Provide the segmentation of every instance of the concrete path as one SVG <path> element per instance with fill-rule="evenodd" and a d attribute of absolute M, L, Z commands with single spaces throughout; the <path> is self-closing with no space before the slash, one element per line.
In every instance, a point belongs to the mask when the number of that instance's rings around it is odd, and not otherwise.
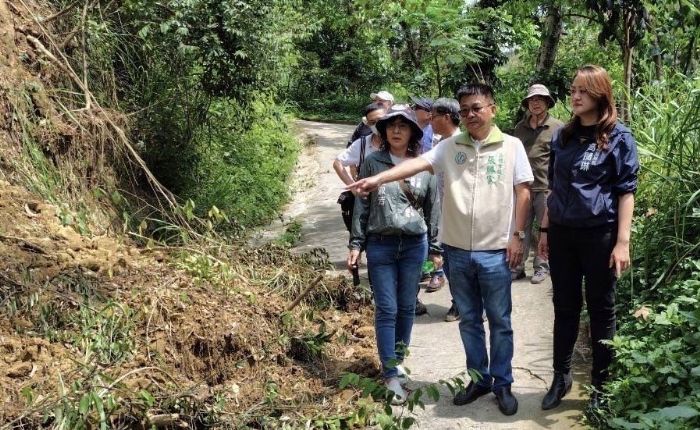
<path fill-rule="evenodd" d="M 554 411 L 541 411 L 540 403 L 552 378 L 551 362 L 553 309 L 551 303 L 551 283 L 532 285 L 527 278 L 513 283 L 513 323 L 515 342 L 513 391 L 519 401 L 519 412 L 510 418 L 503 415 L 498 410 L 494 395 L 487 395 L 469 405 L 459 407 L 452 405 L 452 396 L 446 387 L 440 387 L 441 398 L 436 402 L 426 398 L 426 409 L 414 411 L 419 429 L 560 429 L 585 428 L 579 422 L 587 397 L 580 383 L 588 380 L 587 371 L 582 369 L 576 372 L 573 390 Z M 308 146 L 300 159 L 301 173 L 295 181 L 296 193 L 285 214 L 285 218 L 295 218 L 303 222 L 301 243 L 297 247 L 298 251 L 321 246 L 326 248 L 337 270 L 343 272 L 345 268 L 347 236 L 336 200 L 343 188 L 331 165 L 336 155 L 344 149 L 346 141 L 353 130 L 352 126 L 304 121 L 297 121 L 298 130 L 315 143 Z M 466 364 L 457 322 L 447 323 L 443 319 L 451 303 L 448 286 L 437 292 L 428 294 L 423 291 L 419 296 L 428 307 L 429 315 L 418 317 L 415 322 L 410 352 L 405 364 L 410 370 L 412 380 L 408 386 L 412 389 L 456 376 L 465 370 Z M 402 413 L 398 407 L 395 413 Z"/>

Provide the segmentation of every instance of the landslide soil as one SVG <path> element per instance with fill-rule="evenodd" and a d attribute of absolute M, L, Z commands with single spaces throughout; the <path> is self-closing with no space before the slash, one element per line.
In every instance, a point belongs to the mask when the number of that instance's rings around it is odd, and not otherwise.
<path fill-rule="evenodd" d="M 67 116 L 59 102 L 76 88 L 61 67 L 35 47 L 39 42 L 53 51 L 50 34 L 58 20 L 39 25 L 39 18 L 55 14 L 42 2 L 0 2 L 0 265 L 0 428 L 75 427 L 96 428 L 102 421 L 112 428 L 190 427 L 271 428 L 280 423 L 303 423 L 309 418 L 343 414 L 351 408 L 358 394 L 337 389 L 342 372 L 349 370 L 373 377 L 378 371 L 373 345 L 371 310 L 366 294 L 349 286 L 344 278 L 325 274 L 329 256 L 316 249 L 297 255 L 271 245 L 253 248 L 213 240 L 174 247 L 155 246 L 120 235 L 119 214 L 94 202 L 94 191 L 118 177 L 117 171 L 128 170 L 138 181 L 144 173 L 123 161 L 123 140 L 113 138 L 115 127 L 128 127 L 124 113 L 89 110 L 79 96 Z M 53 189 L 42 189 L 60 208 L 17 184 L 44 185 L 42 173 L 26 157 L 29 142 L 38 144 L 37 160 L 44 160 L 57 177 Z M 89 215 L 90 230 L 104 235 L 78 234 L 76 225 L 65 226 L 66 208 L 79 204 Z M 322 278 L 294 310 L 285 310 L 320 273 Z"/>
<path fill-rule="evenodd" d="M 379 371 L 373 348 L 373 331 L 367 298 L 347 285 L 344 277 L 324 277 L 300 305 L 287 314 L 285 309 L 327 264 L 322 252 L 294 256 L 274 245 L 255 249 L 232 249 L 213 258 L 198 250 L 139 247 L 123 237 L 88 237 L 60 224 L 54 207 L 21 188 L 0 182 L 0 340 L 0 426 L 30 428 L 54 422 L 56 408 L 77 410 L 82 396 L 93 391 L 117 402 L 108 418 L 114 427 L 146 427 L 163 414 L 174 414 L 169 425 L 198 428 L 207 425 L 264 427 L 267 417 L 286 417 L 291 421 L 346 411 L 357 393 L 337 389 L 341 372 L 349 370 L 371 376 Z M 331 335 L 319 354 L 308 348 L 305 341 L 322 332 Z M 99 416 L 87 414 L 85 421 L 94 426 Z"/>

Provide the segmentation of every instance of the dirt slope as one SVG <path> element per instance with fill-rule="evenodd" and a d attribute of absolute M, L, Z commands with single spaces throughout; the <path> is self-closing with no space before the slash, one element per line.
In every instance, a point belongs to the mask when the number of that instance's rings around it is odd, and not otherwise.
<path fill-rule="evenodd" d="M 0 317 L 0 426 L 36 425 L 46 419 L 49 424 L 68 419 L 68 427 L 98 422 L 100 408 L 106 409 L 106 421 L 115 427 L 143 427 L 165 418 L 176 425 L 194 427 L 215 423 L 222 426 L 261 425 L 269 418 L 286 414 L 293 420 L 346 410 L 354 392 L 340 392 L 336 386 L 341 372 L 348 369 L 370 375 L 378 372 L 373 350 L 367 301 L 347 287 L 344 279 L 326 277 L 288 317 L 281 317 L 301 288 L 309 284 L 324 261 L 309 255 L 297 257 L 274 247 L 219 253 L 210 258 L 194 250 L 140 248 L 121 237 L 85 237 L 60 224 L 55 208 L 22 189 L 2 181 L 0 187 Z M 319 333 L 332 334 L 317 343 L 322 353 L 308 347 Z"/>

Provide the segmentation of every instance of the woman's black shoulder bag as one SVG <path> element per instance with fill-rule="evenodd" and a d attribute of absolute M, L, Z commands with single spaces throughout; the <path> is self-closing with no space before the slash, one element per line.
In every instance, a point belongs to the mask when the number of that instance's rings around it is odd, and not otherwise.
<path fill-rule="evenodd" d="M 351 232 L 352 224 L 353 212 L 355 201 L 355 195 L 350 191 L 343 191 L 336 202 L 341 205 L 341 214 L 347 230 Z M 363 136 L 361 142 L 359 163 L 356 169 L 359 171 L 362 164 L 364 162 L 367 142 L 367 138 L 371 136 Z"/>

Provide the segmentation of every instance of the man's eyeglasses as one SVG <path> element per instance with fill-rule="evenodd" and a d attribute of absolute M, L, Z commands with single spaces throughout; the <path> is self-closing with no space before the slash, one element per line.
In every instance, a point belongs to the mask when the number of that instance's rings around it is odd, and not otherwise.
<path fill-rule="evenodd" d="M 493 103 L 482 106 L 473 106 L 469 108 L 463 108 L 459 110 L 459 113 L 461 117 L 465 118 L 469 116 L 472 111 L 476 114 L 480 114 L 485 108 L 495 105 Z"/>

